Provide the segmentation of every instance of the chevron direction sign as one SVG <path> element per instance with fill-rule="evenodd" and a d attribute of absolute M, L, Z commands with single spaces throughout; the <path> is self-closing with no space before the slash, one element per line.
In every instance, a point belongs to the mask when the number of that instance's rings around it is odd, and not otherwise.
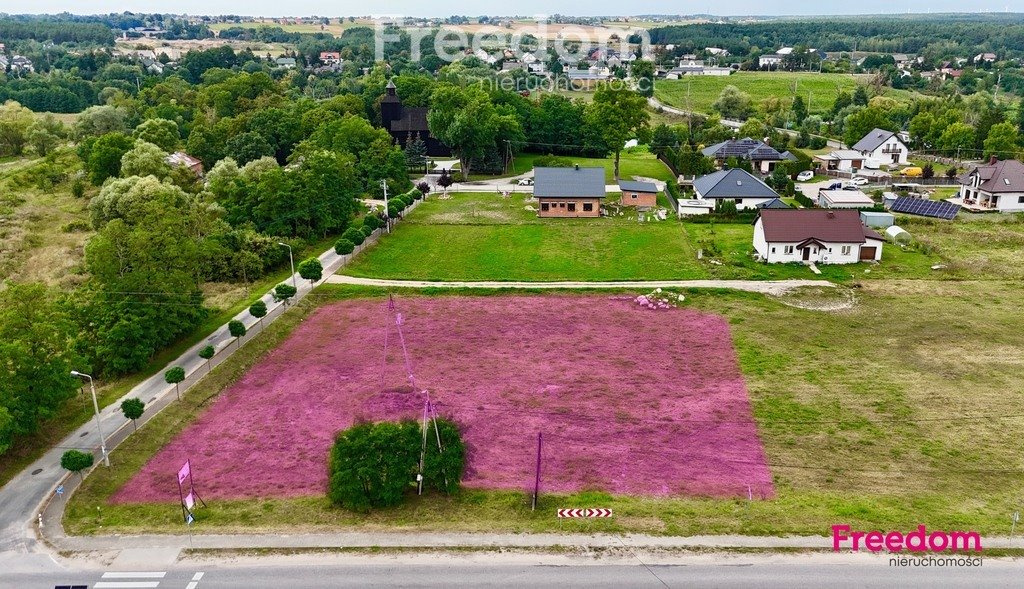
<path fill-rule="evenodd" d="M 586 509 L 558 509 L 557 514 L 557 518 L 603 518 L 612 517 L 613 513 L 611 509 L 599 508 L 588 508 Z"/>

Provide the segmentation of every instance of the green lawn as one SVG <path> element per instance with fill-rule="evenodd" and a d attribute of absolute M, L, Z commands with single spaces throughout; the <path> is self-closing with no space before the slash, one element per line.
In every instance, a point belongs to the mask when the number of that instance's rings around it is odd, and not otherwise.
<path fill-rule="evenodd" d="M 673 175 L 670 169 L 642 146 L 622 152 L 620 159 L 620 178 L 625 179 L 631 179 L 635 176 L 647 177 L 665 181 L 673 179 Z M 614 184 L 614 158 L 591 158 L 567 156 L 574 163 L 584 167 L 604 167 L 606 184 Z M 518 175 L 532 170 L 534 166 L 534 160 L 542 154 L 523 153 L 515 156 L 513 171 Z"/>
<path fill-rule="evenodd" d="M 727 317 L 778 496 L 769 500 L 627 497 L 594 491 L 565 496 L 542 494 L 539 511 L 531 512 L 523 491 L 466 491 L 454 497 L 413 496 L 401 507 L 360 515 L 330 506 L 324 497 L 207 502 L 210 508 L 198 509 L 195 533 L 412 530 L 509 532 L 605 531 L 684 535 L 701 534 L 824 535 L 835 522 L 861 529 L 913 529 L 921 522 L 933 529 L 973 529 L 985 536 L 1009 533 L 1009 518 L 1024 491 L 1024 447 L 1017 432 L 1024 409 L 1024 397 L 1006 392 L 1024 389 L 1017 351 L 1024 343 L 1018 320 L 1024 310 L 1018 283 L 989 281 L 870 281 L 856 291 L 854 308 L 830 313 L 793 307 L 826 295 L 814 292 L 796 293 L 781 300 L 747 293 L 690 290 L 685 304 Z M 112 468 L 100 468 L 70 500 L 64 524 L 70 534 L 184 533 L 177 504 L 111 505 L 107 499 L 160 448 L 210 406 L 211 399 L 278 344 L 313 309 L 309 302 L 300 304 L 226 362 L 112 453 Z M 598 522 L 558 522 L 552 511 L 566 506 L 614 508 L 615 518 Z M 318 302 L 357 296 L 385 296 L 381 290 L 330 286 L 318 288 Z"/>
<path fill-rule="evenodd" d="M 495 193 L 453 193 L 448 201 L 432 197 L 416 209 L 395 232 L 361 254 L 343 272 L 348 275 L 379 278 L 431 280 L 580 280 L 757 279 L 818 278 L 802 264 L 770 265 L 756 262 L 751 255 L 753 228 L 749 223 L 705 223 L 681 222 L 670 216 L 668 220 L 639 223 L 634 215 L 585 219 L 539 219 L 527 206 L 537 207 L 519 193 L 504 199 Z M 931 265 L 954 262 L 964 256 L 966 251 L 951 244 L 924 252 L 912 247 L 884 246 L 881 265 L 821 266 L 821 278 L 840 281 L 894 277 L 935 278 L 960 278 L 972 276 L 965 267 L 956 266 L 938 272 L 930 269 Z M 924 224 L 910 231 L 926 239 L 945 230 L 945 225 Z M 1015 277 L 1017 271 L 991 266 L 983 276 L 993 278 Z M 1024 237 L 1024 225 L 1007 225 L 1010 232 Z M 957 233 L 957 241 L 969 242 L 970 229 Z M 996 244 L 988 243 L 980 251 L 992 250 Z M 703 250 L 703 259 L 697 259 L 697 249 Z"/>

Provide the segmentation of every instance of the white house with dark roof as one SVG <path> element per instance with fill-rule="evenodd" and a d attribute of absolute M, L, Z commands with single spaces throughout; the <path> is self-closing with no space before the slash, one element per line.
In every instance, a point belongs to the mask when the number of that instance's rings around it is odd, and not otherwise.
<path fill-rule="evenodd" d="M 731 201 L 735 203 L 737 210 L 752 209 L 778 198 L 778 194 L 757 177 L 741 169 L 735 168 L 716 172 L 694 179 L 693 184 L 696 200 L 716 203 L 722 201 Z"/>
<path fill-rule="evenodd" d="M 851 149 L 858 152 L 866 158 L 884 164 L 908 164 L 909 148 L 896 132 L 875 128 L 854 145 Z"/>
<path fill-rule="evenodd" d="M 880 261 L 884 239 L 881 235 L 864 225 L 857 210 L 792 209 L 762 209 L 754 223 L 753 246 L 761 260 L 770 263 L 796 263 L 849 264 L 864 261 Z"/>
<path fill-rule="evenodd" d="M 823 167 L 827 170 L 834 171 L 844 171 L 853 173 L 865 167 L 865 157 L 859 151 L 851 150 L 835 150 L 825 154 L 819 155 L 815 155 L 814 159 L 820 162 Z"/>
<path fill-rule="evenodd" d="M 1024 164 L 1016 160 L 997 161 L 993 157 L 987 165 L 979 165 L 969 170 L 960 180 L 961 186 L 959 196 L 965 206 L 1001 212 L 1024 212 Z"/>

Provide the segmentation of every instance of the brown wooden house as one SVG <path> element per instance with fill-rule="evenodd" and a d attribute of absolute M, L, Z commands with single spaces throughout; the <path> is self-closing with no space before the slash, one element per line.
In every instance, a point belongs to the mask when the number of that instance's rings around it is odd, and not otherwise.
<path fill-rule="evenodd" d="M 599 217 L 601 200 L 605 198 L 604 167 L 581 167 L 577 165 L 571 168 L 539 167 L 534 169 L 534 196 L 539 202 L 538 217 L 560 217 L 564 218 L 585 217 Z"/>

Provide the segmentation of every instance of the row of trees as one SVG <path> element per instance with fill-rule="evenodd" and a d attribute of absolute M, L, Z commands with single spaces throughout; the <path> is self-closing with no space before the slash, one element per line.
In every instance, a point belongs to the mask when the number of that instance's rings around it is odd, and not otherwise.
<path fill-rule="evenodd" d="M 535 103 L 513 92 L 497 91 L 487 92 L 479 86 L 460 86 L 448 83 L 438 84 L 430 96 L 429 124 L 432 133 L 452 149 L 459 159 L 463 176 L 467 178 L 480 163 L 496 158 L 503 163 L 510 150 L 528 149 L 558 154 L 614 155 L 616 178 L 619 170 L 619 156 L 626 142 L 634 137 L 646 142 L 649 137 L 649 116 L 644 98 L 631 90 L 606 86 L 599 87 L 594 93 L 592 102 L 572 101 L 557 95 L 546 95 Z"/>

